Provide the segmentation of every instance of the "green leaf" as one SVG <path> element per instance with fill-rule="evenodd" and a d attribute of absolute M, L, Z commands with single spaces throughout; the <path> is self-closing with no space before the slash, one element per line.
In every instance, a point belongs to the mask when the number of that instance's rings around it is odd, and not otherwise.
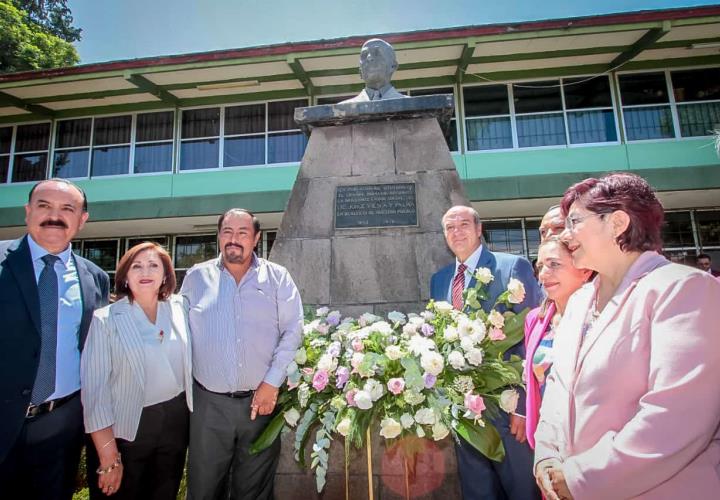
<path fill-rule="evenodd" d="M 486 421 L 484 427 L 476 424 L 471 420 L 464 418 L 460 418 L 455 429 L 458 434 L 481 453 L 493 461 L 500 462 L 504 459 L 505 451 L 499 434 L 495 427 Z"/>
<path fill-rule="evenodd" d="M 270 447 L 279 436 L 285 423 L 284 418 L 284 412 L 281 411 L 271 420 L 257 439 L 250 445 L 249 453 L 252 455 L 256 454 Z"/>
<path fill-rule="evenodd" d="M 473 288 L 468 288 L 465 292 L 465 303 L 469 306 L 474 309 L 480 309 L 481 305 L 478 299 L 478 290 Z"/>
<path fill-rule="evenodd" d="M 525 318 L 530 309 L 528 307 L 520 313 L 516 314 L 511 314 L 505 317 L 505 321 L 503 329 L 506 338 L 500 341 L 491 341 L 486 350 L 487 355 L 495 358 L 498 354 L 503 355 L 508 349 L 524 340 L 524 324 Z"/>
<path fill-rule="evenodd" d="M 416 360 L 410 357 L 401 358 L 401 363 L 405 370 L 404 376 L 407 387 L 422 390 L 424 387 L 424 383 L 420 369 L 420 367 Z"/>

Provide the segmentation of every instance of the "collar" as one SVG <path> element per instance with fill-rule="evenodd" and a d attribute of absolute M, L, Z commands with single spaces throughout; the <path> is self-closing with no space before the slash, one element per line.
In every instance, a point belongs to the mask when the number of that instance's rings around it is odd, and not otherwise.
<path fill-rule="evenodd" d="M 391 83 L 386 84 L 386 85 L 379 89 L 374 89 L 366 86 L 365 89 L 366 94 L 371 98 L 375 93 L 379 93 L 379 98 L 381 98 L 387 94 L 392 88 L 393 87 Z"/>
<path fill-rule="evenodd" d="M 467 268 L 467 272 L 472 274 L 475 270 L 478 264 L 483 249 L 483 245 L 481 243 L 476 250 L 463 262 Z M 461 262 L 456 258 L 455 269 L 455 273 L 457 273 L 457 270 Z"/>
<path fill-rule="evenodd" d="M 46 255 L 51 253 L 35 242 L 31 235 L 27 234 L 27 239 L 31 255 L 33 262 L 42 260 L 40 259 Z M 71 256 L 72 250 L 71 244 L 68 244 L 67 248 L 61 252 L 57 254 L 52 254 L 57 256 L 62 262 L 66 267 Z"/>

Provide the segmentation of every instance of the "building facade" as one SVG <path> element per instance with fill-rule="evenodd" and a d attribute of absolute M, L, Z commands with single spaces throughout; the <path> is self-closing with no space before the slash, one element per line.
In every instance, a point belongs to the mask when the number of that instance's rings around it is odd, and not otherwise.
<path fill-rule="evenodd" d="M 713 144 L 713 131 L 720 129 L 720 5 L 502 25 L 482 26 L 379 35 L 394 45 L 400 65 L 393 80 L 396 87 L 410 96 L 452 92 L 457 107 L 446 140 L 469 199 L 485 220 L 485 238 L 492 249 L 535 257 L 539 219 L 572 182 L 611 171 L 631 171 L 643 176 L 656 188 L 667 211 L 665 250 L 682 261 L 704 251 L 720 263 L 720 160 Z M 84 186 L 90 202 L 90 220 L 74 247 L 112 275 L 120 255 L 133 244 L 151 238 L 170 249 L 180 278 L 191 265 L 216 255 L 215 225 L 218 213 L 237 205 L 258 212 L 264 232 L 258 252 L 268 255 L 308 140 L 292 120 L 295 107 L 338 102 L 363 88 L 358 72 L 359 47 L 370 36 L 114 62 L 0 76 L 0 239 L 16 238 L 24 232 L 24 205 L 33 182 L 50 177 L 66 177 Z"/>

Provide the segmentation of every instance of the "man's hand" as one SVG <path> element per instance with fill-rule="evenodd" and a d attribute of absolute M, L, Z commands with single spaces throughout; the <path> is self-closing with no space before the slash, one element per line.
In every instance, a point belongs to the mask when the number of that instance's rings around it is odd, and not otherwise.
<path fill-rule="evenodd" d="M 515 437 L 518 442 L 523 443 L 526 441 L 526 418 L 522 416 L 514 414 L 510 414 L 510 430 L 511 434 Z"/>
<path fill-rule="evenodd" d="M 554 488 L 551 476 L 551 472 L 560 469 L 562 465 L 557 459 L 547 459 L 549 460 L 544 460 L 537 464 L 535 470 L 535 477 L 537 485 L 544 497 L 548 500 L 561 500 Z"/>
<path fill-rule="evenodd" d="M 276 404 L 279 389 L 276 387 L 266 382 L 262 382 L 255 391 L 251 405 L 251 420 L 255 420 L 257 415 L 268 415 L 272 413 Z"/>

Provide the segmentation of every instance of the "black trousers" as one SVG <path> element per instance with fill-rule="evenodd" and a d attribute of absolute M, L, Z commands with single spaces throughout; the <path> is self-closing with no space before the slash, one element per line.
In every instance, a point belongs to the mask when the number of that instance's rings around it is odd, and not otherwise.
<path fill-rule="evenodd" d="M 98 478 L 95 472 L 97 468 L 97 455 L 91 443 L 88 448 L 88 481 L 90 488 L 90 497 L 94 500 L 175 500 L 183 473 L 189 437 L 189 415 L 184 392 L 176 397 L 165 402 L 143 408 L 135 441 L 117 439 L 118 449 L 122 456 L 123 474 L 120 487 L 116 493 L 111 496 L 105 495 L 97 488 Z"/>
<path fill-rule="evenodd" d="M 16 442 L 6 458 L 0 465 L 0 498 L 38 500 L 71 500 L 75 487 L 83 433 L 82 409 L 79 391 L 74 397 L 55 410 L 26 420 Z"/>

